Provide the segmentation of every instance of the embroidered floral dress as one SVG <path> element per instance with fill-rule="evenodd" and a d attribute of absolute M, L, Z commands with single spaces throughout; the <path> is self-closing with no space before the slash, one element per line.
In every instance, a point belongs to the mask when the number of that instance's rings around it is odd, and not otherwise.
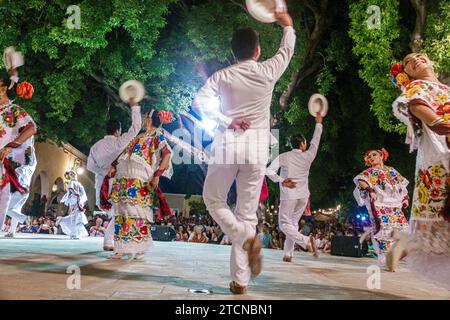
<path fill-rule="evenodd" d="M 450 120 L 450 87 L 430 81 L 417 80 L 410 83 L 403 94 L 393 102 L 393 110 L 396 117 L 408 126 L 407 143 L 411 144 L 411 151 L 417 149 L 417 156 L 415 176 L 415 186 L 412 205 L 410 224 L 410 248 L 407 260 L 408 266 L 420 276 L 440 286 L 450 289 L 450 224 L 439 215 L 443 213 L 445 201 L 450 191 L 450 150 L 446 141 L 446 136 L 438 135 L 425 124 L 410 115 L 409 106 L 413 104 L 422 104 L 425 108 L 429 108 L 445 120 Z"/>
<path fill-rule="evenodd" d="M 402 210 L 402 203 L 408 196 L 407 186 L 409 182 L 397 171 L 391 167 L 385 167 L 385 169 L 369 168 L 364 171 L 354 178 L 354 182 L 357 186 L 354 192 L 355 198 L 360 206 L 366 206 L 371 215 L 371 220 L 373 237 L 378 243 L 374 244 L 378 254 L 384 254 L 389 250 L 393 240 L 391 236 L 394 230 L 401 231 L 408 231 L 408 222 Z M 365 190 L 361 190 L 359 186 L 359 181 L 365 181 L 376 194 L 376 200 L 371 204 L 369 192 Z M 380 228 L 379 232 L 375 234 L 375 216 L 380 223 Z"/>
<path fill-rule="evenodd" d="M 136 137 L 129 145 L 122 155 L 118 158 L 117 172 L 112 186 L 111 199 L 113 202 L 113 209 L 115 222 L 114 245 L 115 253 L 124 254 L 143 253 L 152 247 L 151 227 L 150 224 L 153 220 L 153 209 L 156 205 L 156 198 L 154 190 L 151 186 L 151 182 L 153 178 L 153 173 L 158 169 L 162 159 L 162 151 L 166 148 L 171 149 L 164 136 L 160 130 L 156 130 L 151 134 L 144 133 Z M 170 179 L 172 173 L 171 166 L 163 175 Z"/>
<path fill-rule="evenodd" d="M 19 106 L 11 102 L 6 105 L 0 107 L 0 149 L 5 147 L 19 136 L 21 132 L 29 126 L 36 126 L 33 120 L 27 112 Z M 7 157 L 8 161 L 15 170 L 18 180 L 21 186 L 29 189 L 31 183 L 31 179 L 37 165 L 34 146 L 34 138 L 30 137 L 20 146 L 11 150 Z M 30 193 L 21 194 L 15 190 L 10 188 L 9 184 L 6 178 L 6 169 L 0 160 L 0 224 L 2 224 L 5 217 L 7 215 L 21 223 L 26 220 L 26 216 L 20 212 Z"/>
<path fill-rule="evenodd" d="M 61 202 L 68 206 L 68 215 L 60 219 L 59 222 L 60 225 L 64 234 L 68 235 L 74 238 L 85 237 L 89 236 L 85 226 L 88 222 L 86 217 L 85 212 L 84 206 L 88 199 L 83 186 L 77 181 L 71 179 L 68 184 L 66 193 L 61 200 Z"/>

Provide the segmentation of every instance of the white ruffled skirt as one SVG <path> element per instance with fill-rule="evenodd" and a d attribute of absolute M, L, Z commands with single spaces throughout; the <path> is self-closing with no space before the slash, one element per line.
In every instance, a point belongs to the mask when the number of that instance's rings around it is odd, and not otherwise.
<path fill-rule="evenodd" d="M 450 290 L 450 223 L 446 221 L 410 221 L 411 232 L 408 238 L 408 254 L 405 260 L 409 269 L 415 273 L 419 278 L 440 287 Z"/>

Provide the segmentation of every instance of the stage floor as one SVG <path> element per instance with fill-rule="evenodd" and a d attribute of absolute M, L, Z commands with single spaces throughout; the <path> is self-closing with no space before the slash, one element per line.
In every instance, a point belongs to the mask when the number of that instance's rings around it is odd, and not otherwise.
<path fill-rule="evenodd" d="M 173 299 L 185 300 L 208 299 L 359 299 L 450 299 L 450 291 L 436 287 L 419 280 L 402 265 L 395 274 L 382 271 L 379 275 L 379 290 L 376 281 L 369 281 L 372 285 L 368 287 L 368 267 L 376 264 L 376 259 L 339 257 L 322 254 L 318 261 L 305 253 L 296 253 L 292 263 L 282 262 L 283 251 L 263 249 L 264 265 L 262 274 L 252 281 L 247 295 L 237 296 L 229 294 L 229 260 L 230 246 L 172 242 L 155 242 L 155 248 L 147 254 L 143 262 L 130 262 L 105 259 L 111 254 L 102 251 L 102 238 L 87 238 L 80 240 L 71 240 L 63 236 L 53 236 L 18 234 L 16 239 L 4 239 L 0 233 L 0 299 Z M 67 272 L 70 266 L 80 268 L 81 278 L 81 289 L 68 289 L 67 283 L 73 284 L 73 275 Z M 208 295 L 192 294 L 188 289 L 206 289 L 213 292 Z"/>

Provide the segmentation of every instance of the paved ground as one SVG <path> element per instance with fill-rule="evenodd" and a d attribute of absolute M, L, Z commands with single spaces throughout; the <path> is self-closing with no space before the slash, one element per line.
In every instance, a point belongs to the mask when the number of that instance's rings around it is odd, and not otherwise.
<path fill-rule="evenodd" d="M 52 236 L 26 235 L 21 234 L 15 239 L 4 239 L 0 234 L 0 299 L 176 299 L 183 300 L 206 299 L 444 299 L 450 299 L 450 291 L 430 285 L 418 280 L 403 265 L 396 273 L 380 272 L 380 289 L 376 289 L 376 279 L 371 282 L 374 289 L 369 289 L 367 283 L 370 275 L 367 268 L 375 263 L 375 259 L 365 258 L 352 258 L 321 255 L 319 261 L 304 253 L 296 253 L 293 263 L 282 262 L 282 251 L 264 249 L 264 269 L 261 275 L 252 281 L 248 295 L 240 296 L 230 295 L 228 290 L 229 276 L 228 262 L 230 247 L 214 245 L 171 242 L 155 242 L 155 247 L 142 262 L 113 261 L 105 258 L 110 254 L 102 251 L 102 238 L 88 238 L 81 240 L 69 240 L 65 237 Z M 72 274 L 66 272 L 70 266 L 80 267 L 82 287 L 78 290 L 67 289 L 67 282 L 74 283 Z M 213 292 L 208 295 L 192 294 L 188 289 L 206 289 Z"/>

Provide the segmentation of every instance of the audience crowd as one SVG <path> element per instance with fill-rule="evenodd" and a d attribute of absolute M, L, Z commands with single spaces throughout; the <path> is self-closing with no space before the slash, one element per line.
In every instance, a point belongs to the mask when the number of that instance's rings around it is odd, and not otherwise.
<path fill-rule="evenodd" d="M 207 243 L 225 245 L 231 245 L 231 239 L 223 233 L 221 229 L 213 219 L 209 215 L 203 216 L 192 215 L 188 217 L 181 216 L 181 215 L 167 219 L 158 220 L 155 214 L 155 225 L 166 226 L 171 227 L 174 231 L 175 237 L 175 241 L 201 243 Z M 340 224 L 335 222 L 323 223 L 315 223 L 310 217 L 306 217 L 300 221 L 300 232 L 305 235 L 313 235 L 316 240 L 317 248 L 326 253 L 331 252 L 331 238 L 333 235 L 344 236 L 353 236 L 357 235 L 352 225 L 348 223 L 344 224 Z M 58 225 L 58 219 L 54 217 L 54 213 L 49 211 L 45 216 L 37 218 L 30 217 L 30 219 L 18 227 L 18 232 L 23 233 L 50 234 L 62 234 L 62 230 Z M 259 237 L 262 241 L 264 248 L 282 250 L 286 237 L 277 224 L 272 224 L 266 221 L 262 221 L 257 227 L 257 232 Z M 90 237 L 103 237 L 110 221 L 106 215 L 98 214 L 88 216 L 88 223 L 86 227 Z M 8 232 L 10 224 L 10 219 L 8 218 L 2 228 L 2 231 Z M 296 245 L 296 250 L 301 251 L 305 251 L 305 249 Z"/>

